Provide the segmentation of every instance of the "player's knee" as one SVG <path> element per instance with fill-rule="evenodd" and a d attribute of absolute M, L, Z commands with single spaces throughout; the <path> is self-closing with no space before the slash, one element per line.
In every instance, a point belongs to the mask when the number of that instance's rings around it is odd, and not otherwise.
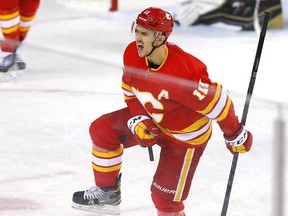
<path fill-rule="evenodd" d="M 176 202 L 165 200 L 159 197 L 152 194 L 151 196 L 154 204 L 156 208 L 158 211 L 158 216 L 185 216 L 184 211 L 183 213 L 184 207 L 184 206 L 183 202 Z"/>
<path fill-rule="evenodd" d="M 105 150 L 113 150 L 118 147 L 119 147 L 120 144 L 112 128 L 111 122 L 109 120 L 106 115 L 102 115 L 102 116 L 92 122 L 89 128 L 90 137 L 91 137 L 93 144 L 93 148 L 96 150 L 101 150 L 99 151 Z"/>

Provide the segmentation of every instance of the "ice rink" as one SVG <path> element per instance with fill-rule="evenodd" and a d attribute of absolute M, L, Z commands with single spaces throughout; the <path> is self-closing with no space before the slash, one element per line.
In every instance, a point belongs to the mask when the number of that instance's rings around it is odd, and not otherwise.
<path fill-rule="evenodd" d="M 130 33 L 130 26 L 138 13 L 149 6 L 158 6 L 173 12 L 175 1 L 139 1 L 132 3 L 127 0 L 120 0 L 120 11 L 109 13 L 92 3 L 89 7 L 60 4 L 55 0 L 42 0 L 35 22 L 23 46 L 22 55 L 28 65 L 21 78 L 0 84 L 0 216 L 101 216 L 96 214 L 71 209 L 72 192 L 87 189 L 94 184 L 91 165 L 91 143 L 88 132 L 91 121 L 103 114 L 124 107 L 123 95 L 121 87 L 122 65 L 122 55 L 125 48 L 133 38 Z M 287 122 L 288 117 L 287 76 L 288 24 L 287 20 L 288 12 L 285 4 L 284 18 L 286 26 L 281 30 L 268 30 L 264 45 L 246 126 L 255 135 L 252 151 L 244 155 L 240 155 L 233 186 L 227 216 L 275 216 L 273 208 L 275 200 L 275 172 L 286 173 L 285 181 L 288 182 L 288 165 L 283 170 L 274 162 L 280 155 L 275 153 L 278 145 L 275 128 L 277 121 Z M 222 29 L 206 26 L 180 27 L 176 26 L 169 40 L 202 60 L 207 66 L 212 80 L 219 82 L 229 89 L 234 100 L 237 114 L 241 117 L 259 37 L 254 31 L 242 32 Z M 220 216 L 232 160 L 232 156 L 225 146 L 221 131 L 215 122 L 213 135 L 196 172 L 189 197 L 185 202 L 187 216 Z M 147 150 L 140 147 L 125 149 L 122 173 L 122 191 L 121 216 L 152 216 L 156 214 L 150 195 L 150 186 L 157 163 L 159 149 L 154 147 L 155 161 L 150 163 Z M 288 187 L 286 184 L 286 196 L 285 205 L 288 206 Z M 287 157 L 288 146 L 280 151 Z M 285 130 L 287 136 L 287 124 Z"/>

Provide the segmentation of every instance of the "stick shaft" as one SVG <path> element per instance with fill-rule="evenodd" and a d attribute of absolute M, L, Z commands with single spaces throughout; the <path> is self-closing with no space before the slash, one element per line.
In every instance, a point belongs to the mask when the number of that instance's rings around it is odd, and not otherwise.
<path fill-rule="evenodd" d="M 263 46 L 268 24 L 269 18 L 269 13 L 265 11 L 264 21 L 261 30 L 254 62 L 249 85 L 247 93 L 241 121 L 241 124 L 245 125 L 248 113 L 249 106 L 253 91 L 256 79 L 257 72 L 259 64 Z M 234 178 L 237 165 L 239 153 L 237 152 L 235 153 L 234 153 L 231 167 L 228 181 L 225 195 L 224 202 L 222 208 L 221 216 L 226 216 L 227 211 L 232 187 Z"/>
<path fill-rule="evenodd" d="M 154 159 L 153 148 L 149 146 L 148 148 L 149 156 L 150 161 L 154 161 Z"/>

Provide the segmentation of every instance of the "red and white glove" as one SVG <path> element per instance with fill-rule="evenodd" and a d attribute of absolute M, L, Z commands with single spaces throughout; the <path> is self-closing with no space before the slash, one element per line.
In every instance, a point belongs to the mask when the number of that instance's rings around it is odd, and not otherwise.
<path fill-rule="evenodd" d="M 160 130 L 152 120 L 152 119 L 147 116 L 143 115 L 139 115 L 129 119 L 127 123 L 128 127 L 134 135 L 135 138 L 141 147 L 151 147 L 158 142 L 158 135 L 160 134 Z"/>
<path fill-rule="evenodd" d="M 243 125 L 240 125 L 239 129 L 232 135 L 228 136 L 224 134 L 224 135 L 226 146 L 232 154 L 233 153 L 237 152 L 241 153 L 245 153 L 249 151 L 252 145 L 253 139 L 253 138 L 252 134 L 248 131 L 247 131 Z"/>

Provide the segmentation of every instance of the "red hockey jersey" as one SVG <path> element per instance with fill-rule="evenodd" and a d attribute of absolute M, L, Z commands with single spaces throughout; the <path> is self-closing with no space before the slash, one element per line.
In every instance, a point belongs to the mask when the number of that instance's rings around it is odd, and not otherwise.
<path fill-rule="evenodd" d="M 149 67 L 147 58 L 142 58 L 138 56 L 136 43 L 132 42 L 126 48 L 123 59 L 124 63 L 122 82 L 122 86 L 126 102 L 132 115 L 149 115 L 168 139 L 173 141 L 178 144 L 187 147 L 195 147 L 207 143 L 211 136 L 212 132 L 212 120 L 216 120 L 225 134 L 230 135 L 234 133 L 239 127 L 239 122 L 238 118 L 235 114 L 233 104 L 227 92 L 219 83 L 215 83 L 211 81 L 208 74 L 206 65 L 192 55 L 185 52 L 176 45 L 171 43 L 167 43 L 166 57 L 164 61 L 157 70 Z"/>

